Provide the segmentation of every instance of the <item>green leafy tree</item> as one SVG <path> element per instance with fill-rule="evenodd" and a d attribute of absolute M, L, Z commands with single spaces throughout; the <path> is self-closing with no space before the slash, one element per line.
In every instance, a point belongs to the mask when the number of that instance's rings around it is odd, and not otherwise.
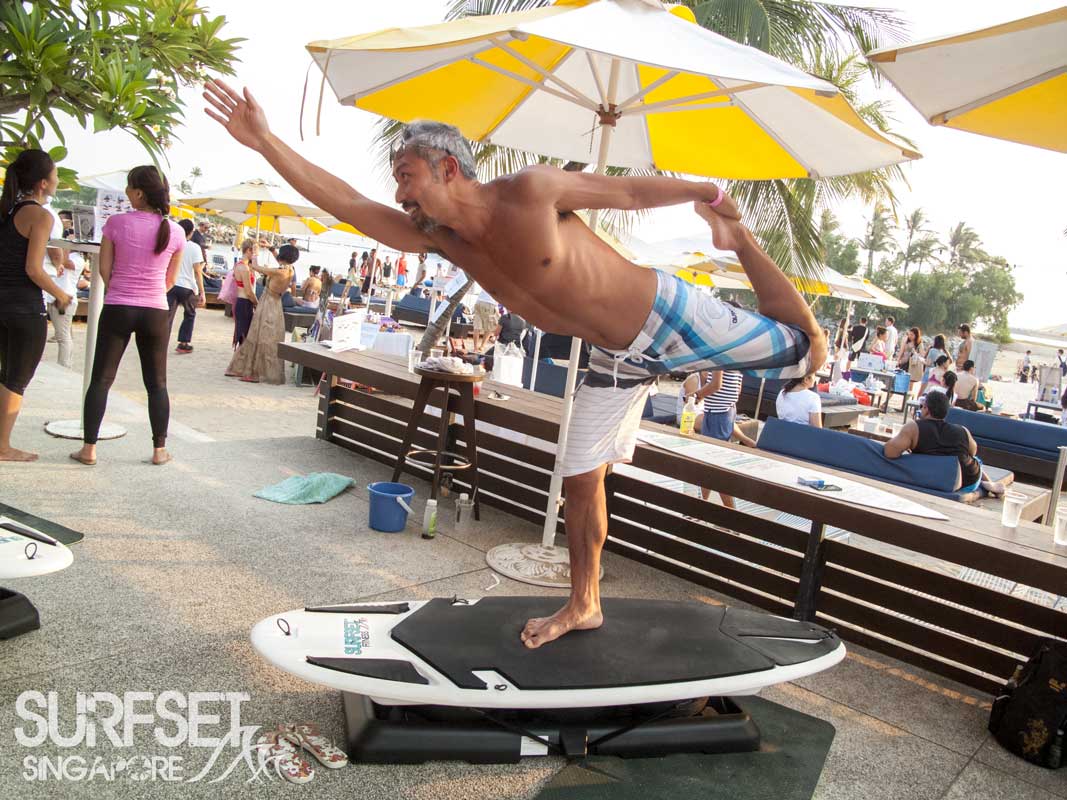
<path fill-rule="evenodd" d="M 1006 342 L 1011 340 L 1008 324 L 1008 314 L 1024 299 L 1022 294 L 1017 291 L 1011 265 L 1003 257 L 994 257 L 972 274 L 971 285 L 974 291 L 980 294 L 984 302 L 983 307 L 976 317 L 987 323 L 993 336 L 999 341 Z"/>
<path fill-rule="evenodd" d="M 6 164 L 24 147 L 39 146 L 49 129 L 63 143 L 64 137 L 60 114 L 66 114 L 95 131 L 121 129 L 133 136 L 155 161 L 163 155 L 183 114 L 178 87 L 203 82 L 208 72 L 231 74 L 239 38 L 221 38 L 225 17 L 212 17 L 194 0 L 37 0 L 31 3 L 6 0 L 0 3 L 0 138 L 8 148 L 3 155 Z M 54 154 L 61 157 L 66 153 L 59 147 Z M 74 173 L 64 172 L 68 184 Z"/>
<path fill-rule="evenodd" d="M 858 92 L 869 69 L 857 55 L 841 55 L 853 51 L 865 52 L 900 38 L 904 25 L 895 12 L 803 0 L 686 0 L 699 24 L 723 36 L 770 53 L 833 83 L 866 121 L 882 132 L 891 133 L 884 102 L 861 103 Z M 784 270 L 797 274 L 813 274 L 824 256 L 815 222 L 826 203 L 856 197 L 868 203 L 880 199 L 892 204 L 891 182 L 901 177 L 898 167 L 872 172 L 819 180 L 730 181 L 726 187 L 746 214 L 746 221 Z M 491 145 L 473 145 L 481 179 L 488 179 L 549 160 L 534 154 Z M 452 0 L 445 18 L 513 12 L 549 5 L 552 0 Z M 401 125 L 391 121 L 382 121 L 377 131 L 375 149 L 381 164 L 387 164 L 387 156 Z M 608 215 L 602 218 L 607 226 L 624 224 L 624 217 Z M 608 174 L 643 174 L 632 170 L 617 169 Z M 587 165 L 569 164 L 580 170 Z"/>
<path fill-rule="evenodd" d="M 823 209 L 819 227 L 819 238 L 823 252 L 822 260 L 825 265 L 843 275 L 855 275 L 859 270 L 861 265 L 858 245 L 853 239 L 843 236 L 839 231 L 839 223 L 829 209 Z"/>

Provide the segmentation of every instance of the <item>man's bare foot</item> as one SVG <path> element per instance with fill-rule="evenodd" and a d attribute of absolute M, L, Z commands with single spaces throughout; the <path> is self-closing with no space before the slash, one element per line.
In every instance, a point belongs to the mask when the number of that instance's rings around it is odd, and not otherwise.
<path fill-rule="evenodd" d="M 164 449 L 159 449 L 154 451 L 151 464 L 156 465 L 162 465 L 172 461 L 172 456 Z"/>
<path fill-rule="evenodd" d="M 0 450 L 0 461 L 19 462 L 30 462 L 35 461 L 39 458 L 39 454 L 8 447 L 10 448 Z"/>
<path fill-rule="evenodd" d="M 604 621 L 600 608 L 578 609 L 569 603 L 552 617 L 530 619 L 520 634 L 520 638 L 528 648 L 533 649 L 556 639 L 572 630 L 590 630 L 600 627 Z"/>

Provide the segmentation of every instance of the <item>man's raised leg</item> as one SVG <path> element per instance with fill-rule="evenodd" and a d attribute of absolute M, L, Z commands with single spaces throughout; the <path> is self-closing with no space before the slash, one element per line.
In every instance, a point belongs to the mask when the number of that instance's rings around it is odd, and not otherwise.
<path fill-rule="evenodd" d="M 565 478 L 565 519 L 571 570 L 571 595 L 566 605 L 551 617 L 530 619 L 520 636 L 528 648 L 535 648 L 554 640 L 571 630 L 597 629 L 602 623 L 599 588 L 600 557 L 607 534 L 607 514 L 604 481 L 607 465 L 601 465 L 593 471 Z"/>

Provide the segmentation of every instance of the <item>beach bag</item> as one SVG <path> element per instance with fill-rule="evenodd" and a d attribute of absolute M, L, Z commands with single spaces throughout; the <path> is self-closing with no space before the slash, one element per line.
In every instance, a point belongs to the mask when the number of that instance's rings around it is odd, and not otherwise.
<path fill-rule="evenodd" d="M 988 728 L 1004 748 L 1030 762 L 1047 768 L 1056 769 L 1064 765 L 1063 751 L 1067 716 L 1067 642 L 1049 638 L 1042 640 L 1035 652 L 1025 665 L 1019 666 L 1003 692 L 993 703 Z"/>
<path fill-rule="evenodd" d="M 237 285 L 234 270 L 230 270 L 224 278 L 217 296 L 218 301 L 225 304 L 234 305 L 237 299 Z"/>
<path fill-rule="evenodd" d="M 524 357 L 521 350 L 514 344 L 510 343 L 502 347 L 498 344 L 494 351 L 492 378 L 496 382 L 519 387 L 523 386 L 523 375 Z"/>

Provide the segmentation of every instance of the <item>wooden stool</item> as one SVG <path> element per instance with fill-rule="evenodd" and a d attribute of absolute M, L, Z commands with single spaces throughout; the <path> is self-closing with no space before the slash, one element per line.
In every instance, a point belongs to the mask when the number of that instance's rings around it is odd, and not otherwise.
<path fill-rule="evenodd" d="M 392 481 L 397 482 L 409 461 L 434 465 L 430 499 L 436 499 L 442 472 L 470 470 L 471 495 L 474 505 L 475 520 L 480 519 L 478 488 L 478 473 L 474 394 L 474 384 L 482 381 L 484 376 L 480 374 L 464 375 L 415 367 L 415 371 L 422 379 L 415 398 L 409 423 L 400 447 Z M 442 388 L 444 399 L 441 405 L 441 418 L 436 449 L 413 447 L 414 439 L 431 393 L 435 388 Z M 467 455 L 445 451 L 449 424 L 449 414 L 452 409 L 463 415 Z M 453 403 L 452 389 L 457 392 L 457 403 Z M 444 463 L 446 456 L 452 463 Z"/>

